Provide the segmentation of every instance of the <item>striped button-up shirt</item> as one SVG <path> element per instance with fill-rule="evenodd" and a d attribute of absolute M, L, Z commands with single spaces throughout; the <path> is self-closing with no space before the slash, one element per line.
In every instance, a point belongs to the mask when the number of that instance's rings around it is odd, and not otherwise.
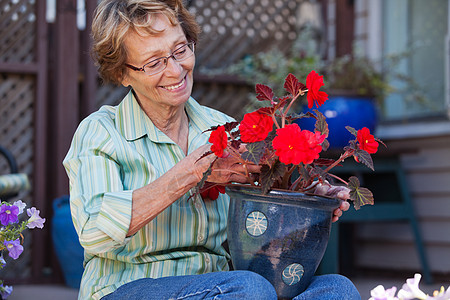
<path fill-rule="evenodd" d="M 66 169 L 70 182 L 70 200 L 72 217 L 81 245 L 85 248 L 84 270 L 78 299 L 98 299 L 112 292 L 125 283 L 142 278 L 155 278 L 178 275 L 187 275 L 226 270 L 228 255 L 222 246 L 226 236 L 226 228 L 229 198 L 223 194 L 215 201 L 203 201 L 199 195 L 189 199 L 192 191 L 180 198 L 131 237 L 126 237 L 130 224 L 132 208 L 132 191 L 152 182 L 171 168 L 185 156 L 181 148 L 155 126 L 140 107 L 131 90 L 118 106 L 104 106 L 81 122 L 74 136 L 70 149 L 63 163 Z M 229 117 L 215 110 L 200 105 L 191 97 L 185 106 L 189 121 L 188 153 L 208 142 L 209 134 L 203 132 L 212 126 L 233 120 Z"/>

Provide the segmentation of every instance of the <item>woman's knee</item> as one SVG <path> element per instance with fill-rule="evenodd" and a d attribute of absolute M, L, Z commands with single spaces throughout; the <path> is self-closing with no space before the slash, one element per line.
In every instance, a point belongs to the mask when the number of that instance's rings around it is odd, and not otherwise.
<path fill-rule="evenodd" d="M 335 274 L 330 274 L 328 275 L 323 275 L 314 277 L 309 287 L 303 294 L 322 295 L 322 298 L 316 298 L 319 299 L 343 299 L 360 300 L 361 298 L 359 293 L 352 281 L 346 277 L 341 275 Z M 304 299 L 316 299 L 313 297 L 308 297 Z"/>
<path fill-rule="evenodd" d="M 230 271 L 230 279 L 239 286 L 243 295 L 247 297 L 247 299 L 277 299 L 277 297 L 275 289 L 269 281 L 262 276 L 256 273 L 249 271 Z"/>

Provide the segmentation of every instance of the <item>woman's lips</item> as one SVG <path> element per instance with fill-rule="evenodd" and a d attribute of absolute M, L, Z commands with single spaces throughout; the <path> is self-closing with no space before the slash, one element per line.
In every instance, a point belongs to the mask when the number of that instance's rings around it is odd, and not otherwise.
<path fill-rule="evenodd" d="M 183 80 L 177 84 L 168 86 L 161 86 L 165 89 L 171 91 L 175 90 L 183 86 L 186 80 L 184 77 Z"/>

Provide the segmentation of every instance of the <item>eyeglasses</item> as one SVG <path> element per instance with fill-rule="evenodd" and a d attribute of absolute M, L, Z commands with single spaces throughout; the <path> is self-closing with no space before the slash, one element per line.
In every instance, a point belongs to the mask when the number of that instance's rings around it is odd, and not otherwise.
<path fill-rule="evenodd" d="M 140 68 L 133 66 L 129 64 L 124 64 L 129 68 L 135 71 L 142 71 L 148 75 L 153 75 L 158 73 L 162 71 L 167 67 L 168 61 L 172 57 L 176 62 L 183 61 L 190 57 L 194 54 L 195 48 L 195 42 L 190 42 L 181 46 L 175 50 L 173 52 L 170 56 L 157 58 L 151 61 Z"/>

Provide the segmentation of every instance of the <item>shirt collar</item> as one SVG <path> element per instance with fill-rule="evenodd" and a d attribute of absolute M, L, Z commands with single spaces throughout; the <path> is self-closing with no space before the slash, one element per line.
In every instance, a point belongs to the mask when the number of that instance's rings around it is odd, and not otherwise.
<path fill-rule="evenodd" d="M 131 89 L 118 106 L 116 113 L 116 126 L 119 132 L 129 141 L 134 141 L 146 135 L 154 142 L 167 143 L 173 143 L 173 141 L 165 134 L 157 128 L 141 108 Z M 202 131 L 209 130 L 213 121 L 210 115 L 204 112 L 201 105 L 191 97 L 190 97 L 185 106 L 186 112 L 191 123 L 197 128 Z"/>
<path fill-rule="evenodd" d="M 190 123 L 203 132 L 211 128 L 212 124 L 214 124 L 215 123 L 210 114 L 206 112 L 204 108 L 194 99 L 190 97 L 185 107 L 187 115 L 188 115 Z"/>

